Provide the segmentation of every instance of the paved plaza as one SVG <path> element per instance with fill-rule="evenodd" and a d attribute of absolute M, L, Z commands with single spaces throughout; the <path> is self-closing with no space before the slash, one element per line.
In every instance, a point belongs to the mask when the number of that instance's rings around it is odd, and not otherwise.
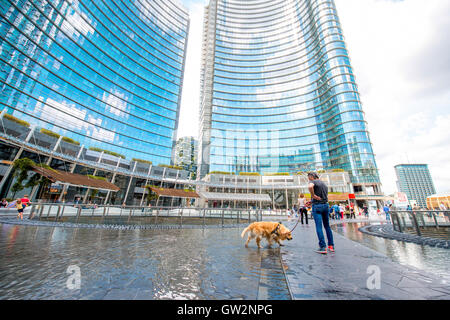
<path fill-rule="evenodd" d="M 216 299 L 290 299 L 289 293 L 279 258 L 279 249 L 266 249 L 258 251 L 254 248 L 245 249 L 240 234 L 241 228 L 172 229 L 164 230 L 127 230 L 22 226 L 9 224 L 0 224 L 0 299 Z M 79 266 L 81 274 L 81 285 L 79 290 L 68 290 L 66 283 L 70 275 L 67 273 L 69 266 Z"/>
<path fill-rule="evenodd" d="M 136 229 L 130 230 L 48 227 L 6 223 L 3 217 L 0 222 L 0 299 L 175 299 L 254 299 L 263 300 L 316 299 L 349 300 L 362 299 L 450 299 L 450 284 L 440 276 L 396 263 L 386 256 L 363 245 L 334 232 L 336 254 L 320 255 L 314 252 L 317 247 L 317 239 L 313 221 L 309 226 L 299 225 L 293 233 L 294 239 L 286 242 L 284 247 L 257 249 L 254 241 L 248 248 L 244 248 L 244 240 L 240 236 L 243 227 L 231 228 L 218 227 L 157 230 Z M 80 269 L 81 280 L 79 289 L 69 289 L 67 285 L 71 265 Z M 293 227 L 295 221 L 283 221 L 287 226 Z M 379 282 L 373 277 L 379 275 Z"/>
<path fill-rule="evenodd" d="M 421 270 L 396 263 L 386 256 L 359 243 L 348 239 L 337 232 L 333 232 L 336 252 L 335 254 L 321 255 L 313 252 L 318 246 L 314 223 L 308 226 L 300 225 L 295 231 L 294 239 L 283 248 L 281 254 L 283 263 L 286 269 L 286 276 L 293 299 L 330 299 L 334 300 L 373 299 L 379 300 L 390 299 L 450 299 L 450 284 L 447 279 Z M 380 280 L 379 286 L 372 280 L 376 272 L 379 272 Z"/>

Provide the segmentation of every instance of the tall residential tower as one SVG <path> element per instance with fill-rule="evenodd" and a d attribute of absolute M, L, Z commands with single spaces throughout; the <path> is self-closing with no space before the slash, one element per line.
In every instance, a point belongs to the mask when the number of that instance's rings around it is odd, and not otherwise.
<path fill-rule="evenodd" d="M 396 175 L 398 180 L 397 185 L 398 191 L 406 194 L 409 201 L 416 201 L 418 206 L 423 208 L 427 208 L 427 202 L 426 204 L 427 197 L 436 193 L 433 181 L 427 164 L 400 164 L 395 166 Z"/>
<path fill-rule="evenodd" d="M 205 10 L 204 21 L 199 142 L 199 176 L 203 177 L 211 171 L 272 173 L 283 172 L 294 173 L 298 171 L 340 169 L 348 171 L 356 191 L 365 191 L 368 186 L 379 192 L 379 176 L 356 83 L 334 3 L 328 0 L 211 0 Z"/>
<path fill-rule="evenodd" d="M 196 138 L 189 136 L 185 136 L 187 137 L 182 137 L 178 139 L 176 145 L 174 153 L 174 157 L 173 162 L 175 166 L 181 167 L 185 170 L 191 172 L 191 178 L 196 177 L 197 169 L 197 164 L 198 144 Z"/>

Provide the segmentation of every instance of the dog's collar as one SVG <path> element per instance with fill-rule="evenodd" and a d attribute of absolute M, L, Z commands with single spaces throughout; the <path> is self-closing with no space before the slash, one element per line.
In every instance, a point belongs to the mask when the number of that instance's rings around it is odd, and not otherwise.
<path fill-rule="evenodd" d="M 277 226 L 271 233 L 271 234 L 275 234 L 274 233 L 279 236 L 279 234 L 277 232 L 279 228 L 282 223 L 280 221 Z"/>

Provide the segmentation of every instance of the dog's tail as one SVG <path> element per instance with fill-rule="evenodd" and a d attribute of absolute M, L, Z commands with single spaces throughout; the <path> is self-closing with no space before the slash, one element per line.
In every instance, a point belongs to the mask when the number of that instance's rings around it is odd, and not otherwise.
<path fill-rule="evenodd" d="M 249 226 L 245 228 L 241 234 L 242 239 L 246 233 L 247 231 L 248 233 L 249 227 Z"/>

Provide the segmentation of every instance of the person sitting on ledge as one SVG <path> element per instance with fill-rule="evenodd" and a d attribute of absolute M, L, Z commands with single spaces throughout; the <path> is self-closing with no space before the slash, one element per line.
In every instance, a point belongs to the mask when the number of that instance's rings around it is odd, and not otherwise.
<path fill-rule="evenodd" d="M 8 204 L 8 202 L 4 197 L 0 203 L 0 208 L 7 208 Z"/>

